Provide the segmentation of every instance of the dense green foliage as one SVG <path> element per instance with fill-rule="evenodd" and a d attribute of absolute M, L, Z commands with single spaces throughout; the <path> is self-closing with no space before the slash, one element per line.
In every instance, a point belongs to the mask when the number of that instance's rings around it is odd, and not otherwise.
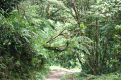
<path fill-rule="evenodd" d="M 81 69 L 84 73 L 93 75 L 110 74 L 108 73 L 119 72 L 116 74 L 120 74 L 121 64 L 121 7 L 121 0 L 0 0 L 0 11 L 2 15 L 0 17 L 0 74 L 0 78 L 15 79 L 13 78 L 26 79 L 38 77 L 37 74 L 41 74 L 41 70 L 46 67 L 45 63 L 48 62 L 48 65 L 59 65 L 68 68 L 72 68 L 77 67 Z M 47 57 L 47 62 L 46 60 Z"/>
<path fill-rule="evenodd" d="M 23 0 L 1 0 L 0 3 L 0 11 L 1 9 L 0 13 L 1 13 L 5 16 L 6 16 L 17 6 L 20 2 L 21 1 Z"/>
<path fill-rule="evenodd" d="M 10 14 L 6 19 L 5 17 L 1 15 L 0 18 L 1 19 L 0 24 L 0 80 L 23 80 L 34 79 L 38 77 L 38 74 L 42 79 L 41 75 L 42 71 L 45 71 L 42 69 L 45 69 L 46 59 L 42 54 L 38 53 L 37 49 L 34 48 L 33 40 L 34 40 L 32 36 L 34 36 L 34 35 L 30 30 L 33 28 L 29 29 L 27 28 L 30 27 L 30 23 L 28 23 L 28 21 L 21 16 L 23 15 L 16 13 L 18 12 L 13 12 L 11 16 Z M 12 1 L 8 2 L 9 1 L 5 0 L 6 2 L 4 2 L 3 6 L 0 7 L 5 10 L 7 8 L 11 10 L 9 11 L 12 11 L 12 6 L 7 5 L 8 4 L 14 4 L 14 2 Z M 40 76 L 38 73 L 38 71 L 41 74 Z M 8 15 L 10 13 L 8 12 L 7 12 Z M 2 7 L 6 5 L 6 7 Z M 6 11 L 4 12 L 6 13 Z"/>
<path fill-rule="evenodd" d="M 11 25 L 7 23 L 1 23 L 0 26 L 0 65 L 1 63 L 0 68 L 0 79 L 4 80 L 5 79 L 9 79 L 11 80 L 16 79 L 20 79 L 25 80 L 30 78 L 31 79 L 35 77 L 36 77 L 35 72 L 40 71 L 43 69 L 45 64 L 46 60 L 42 54 L 38 54 L 38 53 L 33 47 L 31 36 L 29 34 L 31 34 L 27 31 L 22 32 L 20 29 L 21 28 L 17 29 L 15 28 L 17 27 L 21 27 L 22 25 L 17 26 L 16 24 L 16 27 L 14 22 L 13 26 L 11 23 Z M 26 33 L 28 32 L 28 34 L 25 34 Z"/>
<path fill-rule="evenodd" d="M 63 76 L 61 80 L 68 80 L 72 79 L 77 80 L 120 80 L 121 78 L 121 74 L 117 73 L 112 73 L 99 76 L 97 76 L 86 74 L 82 74 L 78 73 L 80 74 L 76 73 L 78 74 L 72 74 Z"/>
<path fill-rule="evenodd" d="M 120 14 L 120 1 L 116 1 L 100 0 L 90 0 L 92 1 L 86 0 L 80 0 L 74 1 L 76 0 L 68 1 L 64 1 L 50 0 L 48 1 L 44 1 L 39 8 L 45 8 L 45 10 L 41 11 L 45 15 L 39 14 L 43 17 L 50 22 L 51 22 L 49 30 L 50 32 L 50 36 L 51 36 L 51 32 L 54 32 L 52 37 L 49 38 L 44 46 L 46 48 L 50 51 L 52 51 L 53 52 L 49 52 L 51 58 L 57 63 L 59 63 L 64 66 L 68 67 L 72 67 L 73 65 L 77 65 L 81 64 L 81 66 L 82 70 L 92 74 L 97 74 L 113 72 L 119 70 L 120 66 L 120 36 L 121 38 L 120 31 L 120 18 L 119 20 Z M 54 33 L 58 33 L 57 34 L 56 36 Z M 56 56 L 56 60 L 55 57 L 52 56 Z"/>

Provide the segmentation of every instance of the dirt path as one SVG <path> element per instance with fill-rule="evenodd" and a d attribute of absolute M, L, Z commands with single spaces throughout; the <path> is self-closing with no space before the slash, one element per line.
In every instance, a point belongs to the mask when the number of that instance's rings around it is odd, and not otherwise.
<path fill-rule="evenodd" d="M 69 70 L 64 68 L 60 68 L 56 67 L 58 68 L 51 68 L 51 71 L 50 71 L 46 80 L 60 80 L 62 76 L 75 73 L 80 71 L 74 70 Z"/>

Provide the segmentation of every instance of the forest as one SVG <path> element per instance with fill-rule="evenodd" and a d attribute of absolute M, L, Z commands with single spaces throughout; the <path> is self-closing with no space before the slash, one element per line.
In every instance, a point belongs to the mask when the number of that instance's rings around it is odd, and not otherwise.
<path fill-rule="evenodd" d="M 0 80 L 121 80 L 121 0 L 0 0 Z"/>

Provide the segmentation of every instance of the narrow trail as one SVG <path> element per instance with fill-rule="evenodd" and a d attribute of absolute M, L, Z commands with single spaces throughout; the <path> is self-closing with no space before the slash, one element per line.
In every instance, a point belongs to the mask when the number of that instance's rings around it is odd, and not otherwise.
<path fill-rule="evenodd" d="M 77 72 L 81 72 L 78 70 L 71 70 L 63 68 L 52 68 L 49 73 L 46 79 L 47 80 L 61 80 L 61 77 L 65 75 L 73 74 Z M 68 79 L 71 80 L 75 80 L 73 79 Z"/>

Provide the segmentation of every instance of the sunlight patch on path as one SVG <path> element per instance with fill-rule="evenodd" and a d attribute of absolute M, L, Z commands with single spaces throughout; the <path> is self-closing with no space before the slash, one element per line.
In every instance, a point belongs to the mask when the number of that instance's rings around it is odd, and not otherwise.
<path fill-rule="evenodd" d="M 56 66 L 51 66 L 50 69 L 50 71 L 46 80 L 60 80 L 62 76 L 69 74 L 71 74 L 80 72 L 80 70 L 78 69 L 69 69 L 63 68 Z"/>

